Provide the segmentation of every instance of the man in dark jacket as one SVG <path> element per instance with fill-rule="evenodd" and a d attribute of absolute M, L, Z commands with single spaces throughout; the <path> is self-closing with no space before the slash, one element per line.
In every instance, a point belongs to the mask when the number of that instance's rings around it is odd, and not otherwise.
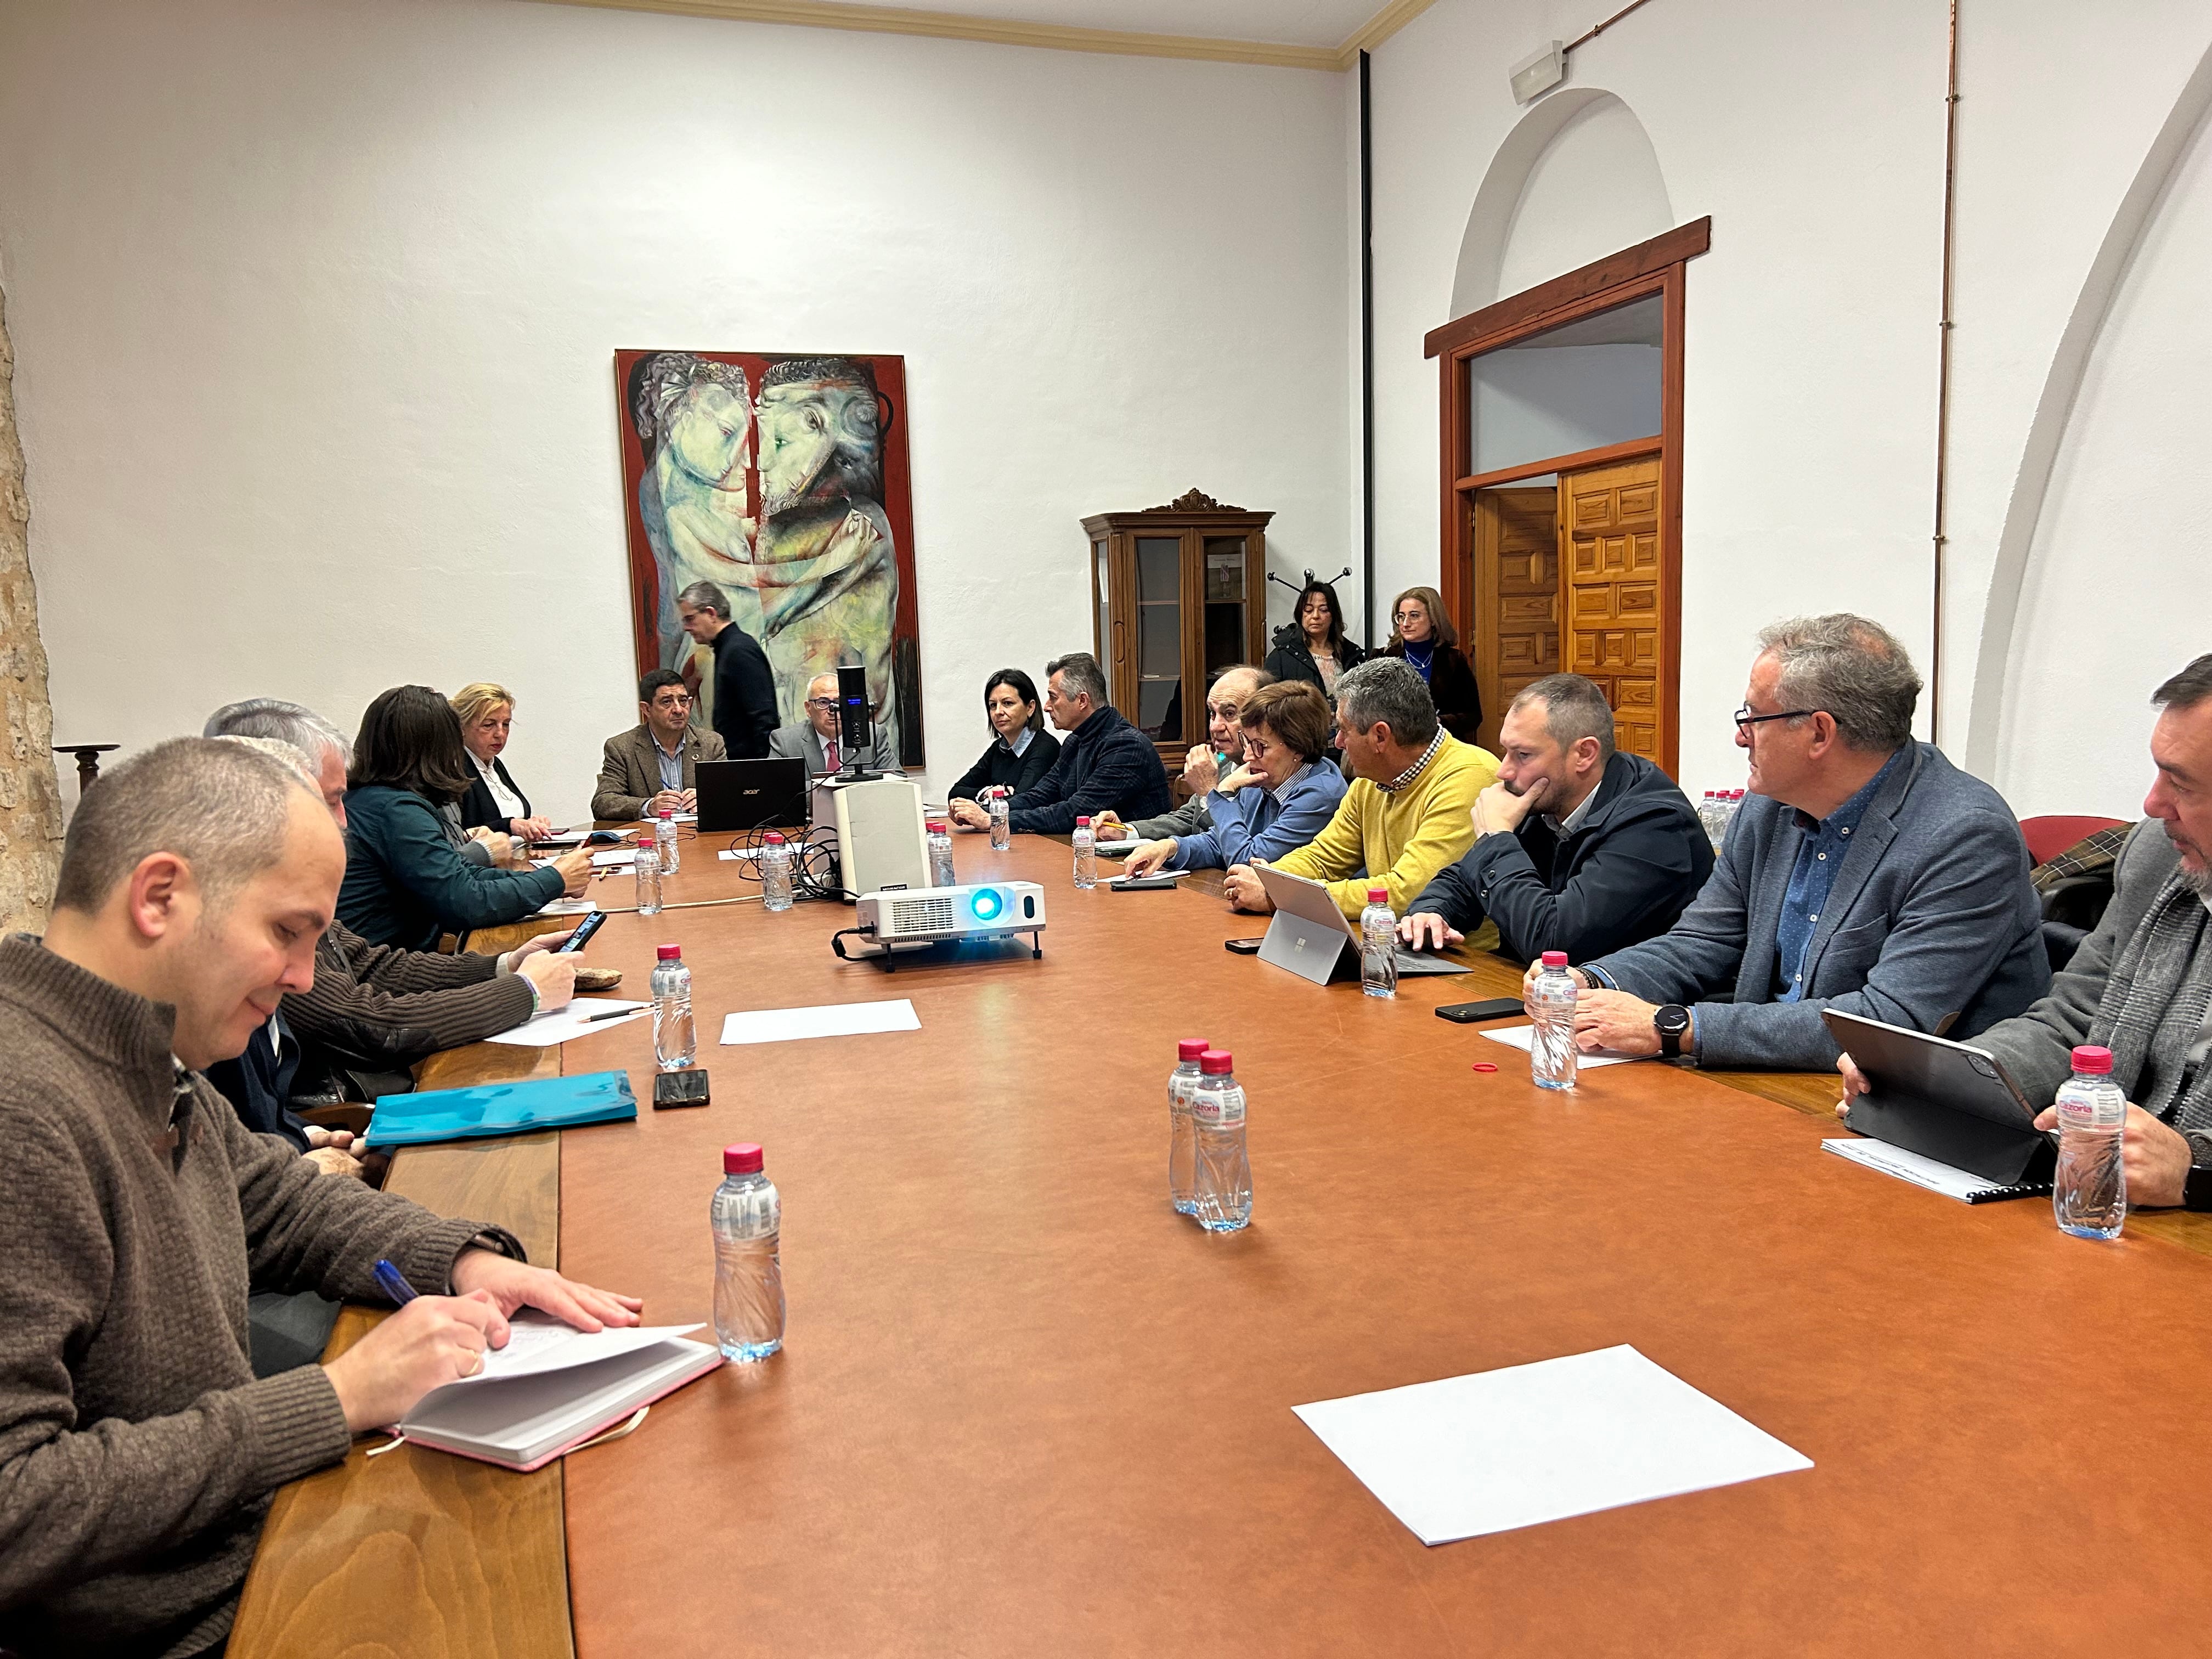
<path fill-rule="evenodd" d="M 1079 816 L 1103 817 L 1110 808 L 1126 821 L 1164 813 L 1174 805 L 1164 769 L 1153 744 L 1110 706 L 1101 666 L 1090 653 L 1076 653 L 1048 663 L 1047 714 L 1066 737 L 1053 769 L 1033 788 L 1014 796 L 1010 804 L 1010 827 L 1017 832 L 1066 833 Z M 962 821 L 987 828 L 988 820 L 973 803 L 960 803 Z"/>
<path fill-rule="evenodd" d="M 710 646 L 714 654 L 712 729 L 723 738 L 728 759 L 768 757 L 771 736 L 780 723 L 778 698 L 773 674 L 762 645 L 732 621 L 729 602 L 720 586 L 702 580 L 685 587 L 678 598 L 682 628 L 696 641 Z"/>
<path fill-rule="evenodd" d="M 1671 779 L 1648 760 L 1614 750 L 1613 714 L 1600 687 L 1583 676 L 1569 673 L 1540 678 L 1516 696 L 1501 726 L 1499 780 L 1478 798 L 1474 813 L 1477 841 L 1462 860 L 1439 873 L 1401 922 L 1401 937 L 1417 950 L 1456 943 L 1489 918 L 1498 924 L 1503 952 L 1524 963 L 1554 950 L 1582 962 L 1667 932 L 1697 893 L 1713 867 L 1715 854 L 1691 805 Z"/>

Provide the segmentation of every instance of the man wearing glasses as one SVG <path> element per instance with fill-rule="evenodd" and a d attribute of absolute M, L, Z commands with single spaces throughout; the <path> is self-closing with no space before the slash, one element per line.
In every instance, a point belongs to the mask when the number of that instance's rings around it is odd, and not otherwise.
<path fill-rule="evenodd" d="M 1901 644 L 1878 623 L 1844 613 L 1782 623 L 1763 631 L 1735 739 L 1749 758 L 1749 791 L 1710 879 L 1668 933 L 1578 965 L 1577 1039 L 1583 1048 L 1691 1057 L 1707 1067 L 1828 1069 L 1838 1053 L 1820 1016 L 1824 1006 L 1902 1026 L 1965 1039 L 2027 1009 L 2051 983 L 2027 853 L 2014 816 L 1993 787 L 1955 769 L 1934 745 L 1913 742 L 1910 726 L 1922 684 Z"/>
<path fill-rule="evenodd" d="M 804 706 L 806 720 L 775 730 L 768 751 L 774 757 L 805 759 L 810 777 L 836 773 L 851 759 L 874 768 L 896 768 L 899 757 L 891 750 L 884 726 L 871 721 L 871 751 L 856 757 L 846 755 L 842 744 L 837 675 L 822 672 L 810 681 Z"/>
<path fill-rule="evenodd" d="M 640 724 L 605 741 L 602 766 L 591 805 L 595 819 L 630 822 L 656 815 L 664 808 L 676 813 L 696 811 L 696 770 L 697 763 L 726 758 L 725 741 L 713 732 L 702 732 L 690 726 L 692 697 L 680 676 L 672 670 L 656 668 L 639 681 Z"/>

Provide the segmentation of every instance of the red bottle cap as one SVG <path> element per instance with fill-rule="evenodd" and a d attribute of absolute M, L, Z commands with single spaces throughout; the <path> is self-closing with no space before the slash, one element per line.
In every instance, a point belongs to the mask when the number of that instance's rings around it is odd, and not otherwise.
<path fill-rule="evenodd" d="M 1568 965 L 1568 956 L 1565 951 L 1553 951 L 1543 952 L 1540 959 L 1541 966 L 1546 969 L 1565 969 Z"/>
<path fill-rule="evenodd" d="M 941 821 L 931 820 L 927 822 L 927 828 L 929 833 L 934 834 L 947 833 L 946 825 Z"/>
<path fill-rule="evenodd" d="M 1367 896 L 1370 904 L 1387 902 L 1389 896 L 1389 891 L 1386 885 L 1372 884 L 1367 889 Z"/>
<path fill-rule="evenodd" d="M 763 837 L 763 845 L 782 846 L 786 844 L 786 839 L 780 832 L 769 831 Z"/>
<path fill-rule="evenodd" d="M 739 1143 L 726 1146 L 723 1155 L 725 1174 L 756 1173 L 763 1170 L 763 1150 L 758 1144 Z"/>
<path fill-rule="evenodd" d="M 2112 1069 L 2113 1057 L 2110 1048 L 2100 1046 L 2082 1045 L 2072 1049 L 2072 1066 L 2075 1073 L 2097 1075 L 2108 1075 Z"/>
<path fill-rule="evenodd" d="M 1204 1039 L 1184 1039 L 1178 1042 L 1177 1048 L 1179 1062 L 1198 1061 L 1209 1048 L 1209 1042 Z"/>
<path fill-rule="evenodd" d="M 674 944 L 663 944 L 657 948 L 657 958 L 661 961 L 680 960 L 680 946 Z"/>
<path fill-rule="evenodd" d="M 649 847 L 654 845 L 655 837 L 653 833 L 650 829 L 640 832 L 636 839 L 639 848 Z"/>
<path fill-rule="evenodd" d="M 1079 828 L 1087 828 L 1091 826 L 1092 821 L 1091 817 L 1087 816 L 1077 817 L 1076 825 Z"/>
<path fill-rule="evenodd" d="M 1233 1055 L 1227 1050 L 1208 1049 L 1200 1055 L 1200 1069 L 1203 1075 L 1231 1075 L 1233 1070 Z"/>

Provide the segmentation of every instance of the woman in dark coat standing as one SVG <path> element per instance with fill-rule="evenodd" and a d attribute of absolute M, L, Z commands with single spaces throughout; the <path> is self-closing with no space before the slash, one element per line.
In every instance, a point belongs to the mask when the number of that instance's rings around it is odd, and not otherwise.
<path fill-rule="evenodd" d="M 1427 684 L 1441 723 L 1456 739 L 1475 743 L 1482 716 L 1479 689 L 1472 666 L 1457 646 L 1455 632 L 1445 616 L 1440 596 L 1433 587 L 1415 586 L 1401 592 L 1393 606 L 1394 631 L 1382 653 L 1405 659 Z"/>
<path fill-rule="evenodd" d="M 982 791 L 995 784 L 1017 795 L 1040 781 L 1050 771 L 1060 754 L 1060 740 L 1044 730 L 1043 714 L 1033 680 L 1019 668 L 1003 668 L 988 678 L 984 690 L 984 705 L 994 739 L 973 767 L 951 787 L 947 799 L 981 801 Z"/>
<path fill-rule="evenodd" d="M 1341 674 L 1364 659 L 1360 647 L 1345 637 L 1340 605 L 1332 586 L 1325 581 L 1310 579 L 1297 597 L 1293 622 L 1277 630 L 1264 666 L 1279 682 L 1302 681 L 1316 687 L 1334 708 L 1334 684 Z"/>

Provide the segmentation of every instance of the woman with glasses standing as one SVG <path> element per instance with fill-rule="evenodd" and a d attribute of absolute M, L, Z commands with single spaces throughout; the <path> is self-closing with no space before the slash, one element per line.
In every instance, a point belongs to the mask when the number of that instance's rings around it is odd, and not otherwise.
<path fill-rule="evenodd" d="M 1394 632 L 1382 653 L 1404 659 L 1427 684 L 1440 722 L 1455 738 L 1474 743 L 1482 717 L 1479 689 L 1472 666 L 1456 643 L 1455 634 L 1445 615 L 1441 598 L 1432 586 L 1415 586 L 1401 592 L 1393 605 Z"/>

